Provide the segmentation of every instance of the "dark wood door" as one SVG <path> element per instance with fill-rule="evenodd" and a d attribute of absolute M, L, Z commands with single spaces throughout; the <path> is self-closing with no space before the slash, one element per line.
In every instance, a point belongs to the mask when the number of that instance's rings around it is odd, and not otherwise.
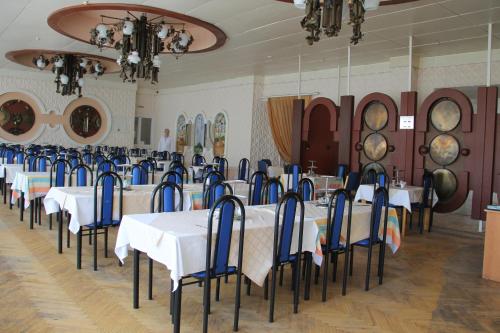
<path fill-rule="evenodd" d="M 319 174 L 333 175 L 335 174 L 338 162 L 338 142 L 334 142 L 334 134 L 331 130 L 330 125 L 331 121 L 330 116 L 330 112 L 326 106 L 322 105 L 317 105 L 311 113 L 309 123 L 309 133 L 307 141 L 302 141 L 301 152 L 301 164 L 304 171 L 308 170 L 309 163 L 310 159 L 316 161 L 317 169 L 314 171 Z"/>

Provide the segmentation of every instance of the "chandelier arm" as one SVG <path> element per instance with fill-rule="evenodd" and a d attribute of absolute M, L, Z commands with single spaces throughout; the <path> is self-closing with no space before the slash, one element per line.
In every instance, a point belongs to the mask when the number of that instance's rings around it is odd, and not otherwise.
<path fill-rule="evenodd" d="M 129 11 L 127 9 L 127 13 L 131 16 L 137 20 L 139 20 L 139 18 L 137 17 Z"/>

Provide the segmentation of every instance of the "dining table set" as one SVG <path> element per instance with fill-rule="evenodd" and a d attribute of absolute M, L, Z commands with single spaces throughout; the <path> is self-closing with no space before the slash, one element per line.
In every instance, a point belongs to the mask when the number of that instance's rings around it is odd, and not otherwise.
<path fill-rule="evenodd" d="M 203 183 L 186 183 L 182 185 L 182 200 L 176 195 L 176 207 L 182 201 L 182 208 L 175 212 L 163 213 L 151 212 L 151 194 L 162 176 L 160 172 L 156 178 L 150 179 L 152 184 L 126 186 L 122 193 L 123 202 L 119 212 L 116 204 L 113 208 L 113 218 L 122 217 L 118 228 L 114 252 L 121 262 L 125 262 L 130 251 L 134 252 L 133 307 L 139 307 L 139 254 L 144 253 L 152 260 L 164 265 L 169 270 L 172 283 L 172 292 L 176 292 L 182 277 L 205 270 L 208 210 L 203 209 Z M 50 172 L 25 172 L 18 164 L 0 164 L 0 178 L 4 178 L 4 184 L 11 184 L 12 196 L 11 203 L 19 202 L 21 221 L 24 209 L 30 206 L 30 228 L 33 228 L 33 202 L 42 197 L 46 215 L 57 213 L 58 217 L 58 252 L 62 254 L 64 229 L 63 216 L 68 215 L 68 246 L 70 233 L 77 234 L 85 226 L 94 223 L 94 204 L 100 205 L 101 200 L 95 200 L 95 186 L 77 186 L 50 187 Z M 273 242 L 276 213 L 276 205 L 265 205 L 245 206 L 245 236 L 242 274 L 257 286 L 263 286 L 271 268 L 273 259 Z M 314 264 L 321 267 L 323 260 L 322 246 L 326 243 L 327 231 L 327 207 L 318 200 L 305 202 L 302 251 L 309 254 Z M 402 235 L 406 226 L 400 224 L 396 207 L 402 207 L 411 212 L 412 203 L 422 200 L 423 188 L 415 186 L 397 187 L 391 186 L 388 190 L 391 207 L 387 210 L 386 243 L 394 254 L 400 248 Z M 354 243 L 369 237 L 372 212 L 372 205 L 368 202 L 373 199 L 375 186 L 371 185 L 359 185 L 353 203 L 350 242 Z M 326 195 L 343 185 L 342 180 L 337 177 L 323 178 L 317 176 L 312 180 L 317 191 L 323 189 Z M 246 203 L 249 193 L 248 180 L 227 180 L 237 197 Z M 229 264 L 236 265 L 238 258 L 239 223 L 235 220 L 233 228 Z M 290 253 L 297 252 L 298 233 L 294 231 Z M 343 223 L 339 240 L 345 244 L 347 233 L 347 224 Z M 304 290 L 305 299 L 309 298 L 310 278 Z M 380 223 L 379 238 L 383 239 L 384 227 Z M 194 167 L 194 174 L 198 174 L 203 167 Z M 281 175 L 281 181 L 288 182 L 286 175 Z M 294 228 L 298 227 L 298 215 Z M 118 191 L 114 191 L 114 196 L 118 196 Z"/>

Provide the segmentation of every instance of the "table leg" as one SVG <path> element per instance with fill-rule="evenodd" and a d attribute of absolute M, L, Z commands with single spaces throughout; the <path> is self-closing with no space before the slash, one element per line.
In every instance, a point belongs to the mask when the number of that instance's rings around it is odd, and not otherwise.
<path fill-rule="evenodd" d="M 30 203 L 30 229 L 33 229 L 34 217 L 34 200 L 31 200 Z"/>
<path fill-rule="evenodd" d="M 133 268 L 133 308 L 135 309 L 139 308 L 139 269 L 140 251 L 134 249 Z"/>
<path fill-rule="evenodd" d="M 174 333 L 180 333 L 181 313 L 182 290 L 182 280 L 180 280 L 177 288 L 175 292 L 175 300 L 174 321 Z"/>
<path fill-rule="evenodd" d="M 5 180 L 6 180 L 6 177 L 3 183 L 3 203 L 6 204 L 7 190 L 7 184 Z"/>
<path fill-rule="evenodd" d="M 62 214 L 62 210 L 55 214 L 57 214 L 58 226 L 58 252 L 60 255 L 63 251 L 62 250 L 63 238 L 62 233 L 63 235 L 63 225 Z"/>
<path fill-rule="evenodd" d="M 21 195 L 19 200 L 20 216 L 20 221 L 22 222 L 24 218 L 24 205 L 25 207 L 24 198 L 24 192 L 21 192 Z"/>
<path fill-rule="evenodd" d="M 402 209 L 402 229 L 401 233 L 403 240 L 405 237 L 406 233 L 407 215 L 407 210 L 404 206 Z"/>

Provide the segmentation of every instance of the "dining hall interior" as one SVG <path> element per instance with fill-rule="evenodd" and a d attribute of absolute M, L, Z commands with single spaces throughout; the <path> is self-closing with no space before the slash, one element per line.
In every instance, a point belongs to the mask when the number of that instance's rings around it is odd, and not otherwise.
<path fill-rule="evenodd" d="M 500 0 L 120 0 L 91 1 L 57 0 L 1 1 L 0 61 L 0 332 L 500 332 L 500 17 Z"/>

